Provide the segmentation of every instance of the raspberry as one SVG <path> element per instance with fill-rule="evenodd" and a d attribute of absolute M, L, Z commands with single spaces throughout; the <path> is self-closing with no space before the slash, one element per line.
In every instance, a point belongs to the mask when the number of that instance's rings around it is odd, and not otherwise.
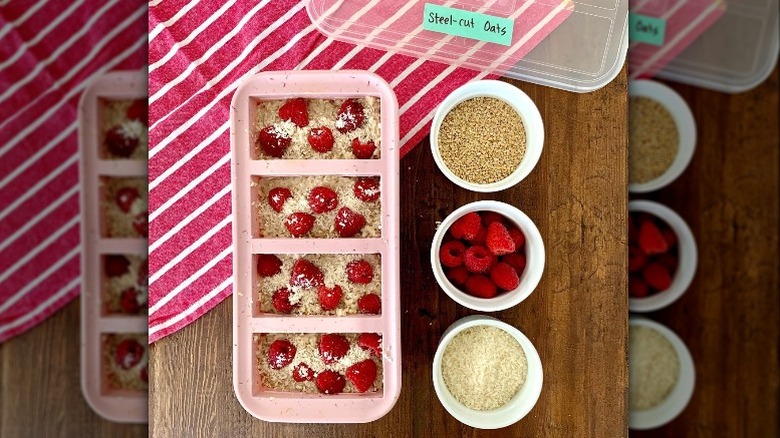
<path fill-rule="evenodd" d="M 452 284 L 456 286 L 463 286 L 468 278 L 472 274 L 463 266 L 459 266 L 445 271 L 445 275 Z"/>
<path fill-rule="evenodd" d="M 118 277 L 123 275 L 129 272 L 129 268 L 130 262 L 124 255 L 106 255 L 105 260 L 104 271 L 107 277 Z"/>
<path fill-rule="evenodd" d="M 513 253 L 505 255 L 501 260 L 501 261 L 513 267 L 518 275 L 522 275 L 523 271 L 525 270 L 526 264 L 526 258 L 524 254 L 518 253 Z"/>
<path fill-rule="evenodd" d="M 148 106 L 146 100 L 136 100 L 126 109 L 126 115 L 127 119 L 131 120 L 138 121 L 147 126 L 148 126 Z"/>
<path fill-rule="evenodd" d="M 292 193 L 288 188 L 277 187 L 270 190 L 268 196 L 268 202 L 272 209 L 277 212 L 281 212 L 286 201 L 288 199 L 292 197 Z"/>
<path fill-rule="evenodd" d="M 324 370 L 316 376 L 315 383 L 320 392 L 328 395 L 341 393 L 346 385 L 346 380 L 340 373 L 330 370 Z"/>
<path fill-rule="evenodd" d="M 275 370 L 281 369 L 289 365 L 293 360 L 297 351 L 296 347 L 288 341 L 283 339 L 277 339 L 269 346 L 268 355 L 268 362 L 270 367 Z"/>
<path fill-rule="evenodd" d="M 138 364 L 143 357 L 145 349 L 137 340 L 129 338 L 121 341 L 116 348 L 114 358 L 116 363 L 123 369 L 127 370 L 132 368 Z"/>
<path fill-rule="evenodd" d="M 489 225 L 487 233 L 486 244 L 487 248 L 494 254 L 498 256 L 513 253 L 516 249 L 515 244 L 506 228 L 503 224 L 495 222 Z"/>
<path fill-rule="evenodd" d="M 658 228 L 653 221 L 649 220 L 642 223 L 639 229 L 638 240 L 639 248 L 647 255 L 661 254 L 667 251 L 669 246 Z"/>
<path fill-rule="evenodd" d="M 495 261 L 495 256 L 484 247 L 476 245 L 467 249 L 464 255 L 464 265 L 470 272 L 477 273 L 483 273 L 488 271 L 493 265 Z"/>
<path fill-rule="evenodd" d="M 358 309 L 360 313 L 369 314 L 380 314 L 381 310 L 381 300 L 379 296 L 372 293 L 370 293 L 363 296 L 358 300 L 357 305 Z"/>
<path fill-rule="evenodd" d="M 117 205 L 123 212 L 128 213 L 130 210 L 134 201 L 139 197 L 139 193 L 135 188 L 129 187 L 124 187 L 117 191 L 115 198 L 115 202 Z"/>
<path fill-rule="evenodd" d="M 321 286 L 324 282 L 324 275 L 320 269 L 308 260 L 301 258 L 294 263 L 291 274 L 290 286 L 297 288 L 309 288 Z"/>
<path fill-rule="evenodd" d="M 273 306 L 279 313 L 286 314 L 290 314 L 297 306 L 297 304 L 292 304 L 290 300 L 291 292 L 286 288 L 281 288 L 275 292 L 272 296 L 272 300 Z"/>
<path fill-rule="evenodd" d="M 509 235 L 515 246 L 515 250 L 522 248 L 525 243 L 525 237 L 521 230 L 515 227 L 508 228 Z"/>
<path fill-rule="evenodd" d="M 122 292 L 120 296 L 120 307 L 124 313 L 129 314 L 138 314 L 141 309 L 141 305 L 138 301 L 139 291 L 134 287 L 129 287 Z"/>
<path fill-rule="evenodd" d="M 346 369 L 346 377 L 351 381 L 357 390 L 361 393 L 366 392 L 373 384 L 376 377 L 377 367 L 374 361 L 370 359 L 366 359 L 362 361 L 354 364 Z"/>
<path fill-rule="evenodd" d="M 137 214 L 134 218 L 132 224 L 134 229 L 140 236 L 144 237 L 148 237 L 148 213 L 145 212 Z"/>
<path fill-rule="evenodd" d="M 450 234 L 457 239 L 463 239 L 470 240 L 476 237 L 482 225 L 480 216 L 475 212 L 470 212 L 455 221 L 449 230 Z"/>
<path fill-rule="evenodd" d="M 340 360 L 348 353 L 350 346 L 349 341 L 344 336 L 336 334 L 323 334 L 320 339 L 319 348 L 319 353 L 324 364 L 331 364 Z"/>
<path fill-rule="evenodd" d="M 282 262 L 277 256 L 270 254 L 259 254 L 257 257 L 257 272 L 260 277 L 269 277 L 274 276 L 280 273 L 282 266 Z"/>
<path fill-rule="evenodd" d="M 289 214 L 284 222 L 287 229 L 293 237 L 301 237 L 310 231 L 314 224 L 315 218 L 311 214 L 300 212 Z"/>
<path fill-rule="evenodd" d="M 293 379 L 297 382 L 311 381 L 314 380 L 314 371 L 305 363 L 302 362 L 294 367 L 292 374 Z"/>
<path fill-rule="evenodd" d="M 659 291 L 665 291 L 671 286 L 672 278 L 667 268 L 659 263 L 655 262 L 646 266 L 643 271 L 643 277 L 648 285 Z"/>
<path fill-rule="evenodd" d="M 669 228 L 665 228 L 662 230 L 662 234 L 666 242 L 668 247 L 671 248 L 675 246 L 677 242 L 677 236 L 673 230 Z"/>
<path fill-rule="evenodd" d="M 289 100 L 279 108 L 278 113 L 279 117 L 283 120 L 289 120 L 299 127 L 303 127 L 307 126 L 309 122 L 307 104 L 305 99 L 301 98 L 295 98 Z"/>
<path fill-rule="evenodd" d="M 376 149 L 374 142 L 370 140 L 366 143 L 362 143 L 357 137 L 352 140 L 352 147 L 353 153 L 357 159 L 371 159 Z"/>
<path fill-rule="evenodd" d="M 667 253 L 661 255 L 656 259 L 660 264 L 664 266 L 668 269 L 670 274 L 672 274 L 676 272 L 678 265 L 678 257 L 673 254 Z"/>
<path fill-rule="evenodd" d="M 347 207 L 342 207 L 337 213 L 334 222 L 335 229 L 340 237 L 351 237 L 359 233 L 360 231 L 366 223 L 365 217 L 362 215 L 353 211 Z"/>
<path fill-rule="evenodd" d="M 479 274 L 475 274 L 468 278 L 465 284 L 465 287 L 468 293 L 479 298 L 494 298 L 497 294 L 496 286 L 490 279 L 483 275 Z"/>
<path fill-rule="evenodd" d="M 501 262 L 495 265 L 490 272 L 490 277 L 496 286 L 506 291 L 514 290 L 519 286 L 520 282 L 518 274 L 513 267 L 506 263 Z"/>
<path fill-rule="evenodd" d="M 471 239 L 467 239 L 468 241 L 474 245 L 486 246 L 487 234 L 487 229 L 484 227 L 480 227 L 478 232 L 475 237 Z"/>
<path fill-rule="evenodd" d="M 308 142 L 312 149 L 320 153 L 326 153 L 332 150 L 335 141 L 331 130 L 327 127 L 320 127 L 311 129 L 307 137 Z"/>
<path fill-rule="evenodd" d="M 462 242 L 458 241 L 450 241 L 442 245 L 439 252 L 440 259 L 443 266 L 453 268 L 462 265 L 466 248 Z"/>
<path fill-rule="evenodd" d="M 309 195 L 308 200 L 310 208 L 316 213 L 324 213 L 335 209 L 338 205 L 338 197 L 335 191 L 328 187 L 323 186 L 313 187 Z"/>
<path fill-rule="evenodd" d="M 381 348 L 382 336 L 378 334 L 374 333 L 362 333 L 358 338 L 357 342 L 358 346 L 364 350 L 368 350 L 375 356 L 381 356 Z"/>
<path fill-rule="evenodd" d="M 346 133 L 354 130 L 362 126 L 364 119 L 364 109 L 362 104 L 358 101 L 354 99 L 346 99 L 342 104 L 338 112 L 335 124 L 338 131 L 342 133 Z"/>
<path fill-rule="evenodd" d="M 363 202 L 373 202 L 380 198 L 380 193 L 379 180 L 376 178 L 359 178 L 355 183 L 353 190 L 355 196 Z"/>
<path fill-rule="evenodd" d="M 649 289 L 647 284 L 644 280 L 639 277 L 632 275 L 629 279 L 629 294 L 631 297 L 638 298 L 646 297 L 649 293 Z"/>
<path fill-rule="evenodd" d="M 112 128 L 106 133 L 105 142 L 106 147 L 110 153 L 116 156 L 124 158 L 129 158 L 133 153 L 139 144 L 139 139 L 130 135 L 122 126 L 118 125 Z"/>
<path fill-rule="evenodd" d="M 318 289 L 318 299 L 322 310 L 327 311 L 333 310 L 337 308 L 340 302 L 343 295 L 343 291 L 340 286 L 336 285 L 332 288 L 328 288 L 322 284 Z"/>
<path fill-rule="evenodd" d="M 144 366 L 140 371 L 139 375 L 140 375 L 141 380 L 146 383 L 148 383 L 148 366 Z"/>
<path fill-rule="evenodd" d="M 136 282 L 138 286 L 143 287 L 148 287 L 148 280 L 149 276 L 148 271 L 148 258 L 145 258 L 140 264 L 138 269 Z"/>
<path fill-rule="evenodd" d="M 629 251 L 628 268 L 631 273 L 640 271 L 647 263 L 647 256 L 637 247 L 629 246 Z"/>
<path fill-rule="evenodd" d="M 272 157 L 281 158 L 292 142 L 292 138 L 286 133 L 277 130 L 275 126 L 270 125 L 258 132 L 257 143 L 260 146 L 264 153 Z"/>
<path fill-rule="evenodd" d="M 504 224 L 504 217 L 500 214 L 496 212 L 492 211 L 483 211 L 480 215 L 483 223 L 486 227 L 495 222 Z"/>
<path fill-rule="evenodd" d="M 347 276 L 350 281 L 357 284 L 367 284 L 371 282 L 374 276 L 373 269 L 370 263 L 362 259 L 352 261 L 347 264 L 346 269 Z"/>

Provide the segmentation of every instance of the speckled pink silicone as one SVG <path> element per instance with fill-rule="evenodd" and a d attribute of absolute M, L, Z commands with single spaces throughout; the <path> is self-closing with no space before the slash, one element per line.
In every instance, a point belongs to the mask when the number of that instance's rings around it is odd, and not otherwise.
<path fill-rule="evenodd" d="M 147 81 L 145 71 L 110 73 L 95 80 L 81 97 L 79 109 L 79 123 L 82 241 L 81 346 L 81 383 L 83 395 L 93 410 L 105 418 L 115 422 L 146 423 L 148 419 L 148 396 L 146 392 L 113 390 L 108 387 L 106 374 L 103 370 L 102 351 L 102 335 L 109 333 L 145 333 L 149 330 L 146 316 L 107 316 L 103 314 L 102 287 L 104 276 L 101 267 L 101 256 L 107 254 L 147 254 L 147 239 L 105 238 L 101 236 L 100 200 L 101 196 L 99 180 L 101 176 L 147 176 L 147 162 L 143 160 L 102 160 L 99 155 L 99 98 L 120 99 L 145 99 L 147 95 Z"/>
<path fill-rule="evenodd" d="M 233 362 L 234 390 L 242 406 L 255 417 L 268 421 L 299 423 L 352 423 L 367 422 L 380 418 L 392 408 L 400 394 L 401 376 L 399 271 L 399 224 L 398 103 L 390 86 L 376 74 L 360 71 L 290 71 L 265 73 L 254 76 L 238 88 L 232 100 L 231 123 L 233 210 L 234 317 Z M 249 183 L 253 177 L 304 175 L 380 176 L 381 188 L 381 238 L 316 239 L 300 238 L 254 238 L 252 204 L 258 193 Z M 344 98 L 370 96 L 381 98 L 381 158 L 372 160 L 253 160 L 255 107 L 259 100 L 299 97 L 310 98 Z M 283 316 L 259 313 L 255 285 L 256 274 L 252 256 L 259 253 L 286 254 L 348 253 L 382 254 L 382 315 L 323 316 Z M 383 337 L 383 389 L 375 393 L 327 395 L 277 391 L 262 386 L 257 364 L 255 335 L 269 333 L 357 333 L 380 332 Z"/>

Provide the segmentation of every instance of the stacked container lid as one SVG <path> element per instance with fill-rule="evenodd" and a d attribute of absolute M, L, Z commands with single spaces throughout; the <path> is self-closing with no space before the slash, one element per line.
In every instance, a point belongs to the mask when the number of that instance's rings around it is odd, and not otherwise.
<path fill-rule="evenodd" d="M 430 0 L 426 1 L 404 0 L 373 0 L 368 2 L 351 0 L 309 0 L 306 6 L 314 24 L 326 35 L 334 39 L 456 65 L 576 92 L 593 91 L 609 83 L 620 71 L 624 63 L 627 46 L 627 20 L 628 0 Z M 460 11 L 474 12 L 494 17 L 513 31 L 510 42 L 488 42 L 471 37 L 451 35 L 431 29 L 431 11 L 438 11 L 439 25 L 446 25 L 452 16 L 457 22 Z M 485 30 L 478 20 L 475 31 Z M 473 24 L 465 21 L 465 28 Z"/>

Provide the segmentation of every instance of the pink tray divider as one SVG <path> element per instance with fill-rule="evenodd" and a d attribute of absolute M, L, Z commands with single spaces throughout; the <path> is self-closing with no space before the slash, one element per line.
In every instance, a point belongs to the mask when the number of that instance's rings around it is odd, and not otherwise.
<path fill-rule="evenodd" d="M 399 231 L 398 104 L 392 89 L 383 79 L 371 73 L 360 71 L 296 71 L 263 73 L 255 76 L 238 88 L 233 98 L 231 118 L 231 141 L 232 153 L 234 265 L 234 389 L 241 404 L 253 416 L 268 421 L 314 423 L 348 423 L 369 422 L 381 417 L 391 409 L 399 396 L 401 380 L 399 266 Z M 256 193 L 248 184 L 252 177 L 306 175 L 379 176 L 381 186 L 382 238 L 355 239 L 323 239 L 257 238 L 253 236 L 251 203 Z M 381 98 L 381 158 L 374 160 L 252 160 L 251 153 L 254 143 L 252 135 L 255 102 L 260 99 L 361 97 L 368 95 Z M 381 254 L 382 280 L 382 314 L 377 316 L 359 315 L 341 317 L 283 316 L 260 314 L 256 310 L 252 256 L 259 253 L 288 254 L 314 254 L 339 253 Z M 377 332 L 383 334 L 383 390 L 377 393 L 329 395 L 283 392 L 261 387 L 257 363 L 254 335 L 273 333 L 335 333 Z"/>
<path fill-rule="evenodd" d="M 81 207 L 82 230 L 81 237 L 82 252 L 81 265 L 82 276 L 81 310 L 81 385 L 83 395 L 94 411 L 110 421 L 132 423 L 146 423 L 148 419 L 148 394 L 144 392 L 108 389 L 106 376 L 103 366 L 103 350 L 102 335 L 109 333 L 145 333 L 149 330 L 147 316 L 103 316 L 103 279 L 101 256 L 108 254 L 147 254 L 147 240 L 130 238 L 112 239 L 102 237 L 100 178 L 104 176 L 134 176 L 145 177 L 147 173 L 147 161 L 117 160 L 102 160 L 99 155 L 99 99 L 143 99 L 147 97 L 146 77 L 145 72 L 110 72 L 96 80 L 82 95 L 79 107 L 79 123 Z"/>

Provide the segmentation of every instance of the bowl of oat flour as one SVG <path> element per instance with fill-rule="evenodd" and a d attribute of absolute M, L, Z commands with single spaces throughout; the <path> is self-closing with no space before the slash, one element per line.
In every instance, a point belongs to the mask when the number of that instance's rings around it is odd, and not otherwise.
<path fill-rule="evenodd" d="M 474 315 L 457 320 L 445 332 L 438 346 L 433 363 L 433 382 L 436 393 L 444 408 L 455 418 L 465 424 L 479 429 L 495 429 L 505 427 L 515 423 L 527 415 L 535 405 L 541 392 L 543 377 L 542 364 L 536 349 L 527 337 L 516 328 L 492 317 Z"/>
<path fill-rule="evenodd" d="M 671 330 L 663 325 L 645 318 L 630 318 L 629 323 L 629 428 L 637 430 L 652 429 L 662 426 L 677 417 L 686 407 L 693 393 L 695 382 L 695 368 L 689 351 L 681 339 Z"/>

